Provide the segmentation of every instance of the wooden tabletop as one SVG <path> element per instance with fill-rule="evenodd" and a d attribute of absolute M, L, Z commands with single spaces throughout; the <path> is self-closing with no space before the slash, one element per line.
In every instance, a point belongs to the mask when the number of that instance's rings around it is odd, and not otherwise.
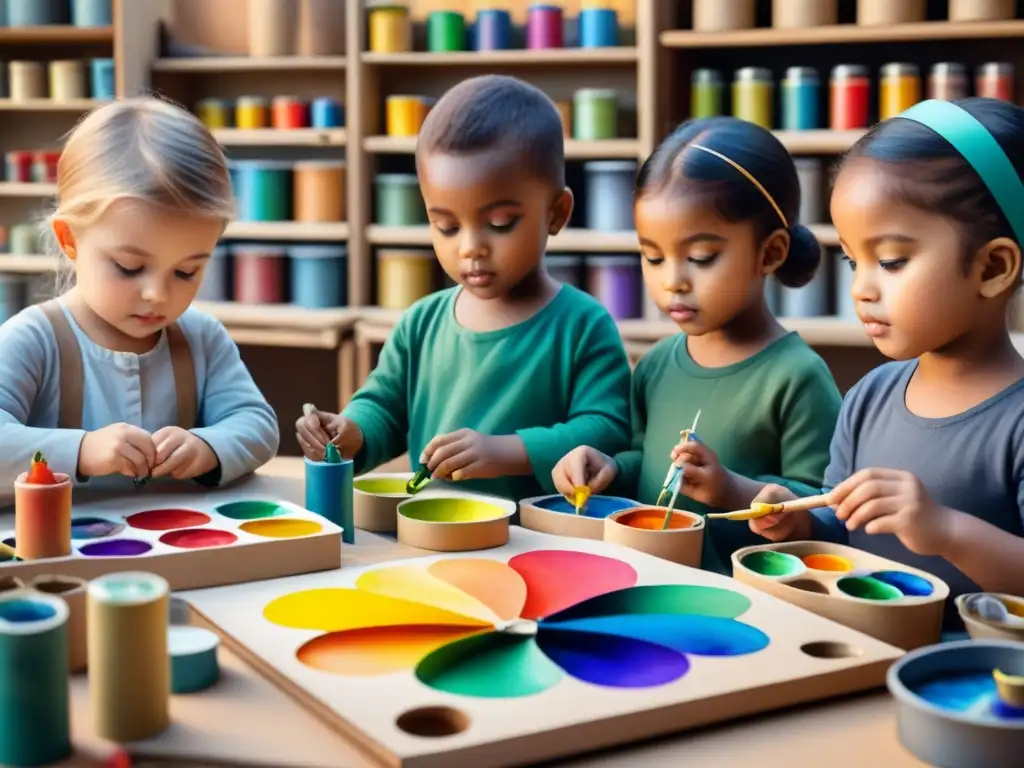
<path fill-rule="evenodd" d="M 222 647 L 220 654 L 223 680 L 206 692 L 171 698 L 172 727 L 158 738 L 131 746 L 136 768 L 151 765 L 201 766 L 226 765 L 289 768 L 378 768 L 372 761 Z M 925 766 L 904 751 L 897 741 L 893 704 L 885 691 L 760 716 L 655 741 L 559 762 L 561 766 L 621 766 L 627 761 L 635 768 L 676 765 L 782 767 L 818 764 L 826 758 L 830 768 L 861 768 L 866 765 L 905 768 Z M 78 754 L 63 766 L 96 766 L 112 754 L 113 748 L 93 737 L 86 676 L 78 675 L 72 681 L 72 731 Z M 302 460 L 279 457 L 245 483 L 256 493 L 271 493 L 280 498 L 303 504 Z M 367 565 L 426 554 L 382 536 L 358 531 L 355 544 L 343 547 L 343 567 Z"/>

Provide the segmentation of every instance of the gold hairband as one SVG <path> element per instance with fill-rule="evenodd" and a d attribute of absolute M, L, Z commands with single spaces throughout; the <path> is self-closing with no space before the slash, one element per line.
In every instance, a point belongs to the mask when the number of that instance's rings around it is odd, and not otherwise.
<path fill-rule="evenodd" d="M 694 144 L 690 144 L 689 146 L 706 152 L 717 157 L 730 165 L 747 178 L 761 193 L 773 208 L 781 220 L 785 228 L 789 229 L 789 224 L 786 217 L 771 195 L 759 181 L 743 167 L 731 159 L 716 151 L 702 145 Z"/>

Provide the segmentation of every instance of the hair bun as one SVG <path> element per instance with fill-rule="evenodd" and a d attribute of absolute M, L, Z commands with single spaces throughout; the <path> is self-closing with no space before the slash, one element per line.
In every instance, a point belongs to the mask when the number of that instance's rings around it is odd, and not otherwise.
<path fill-rule="evenodd" d="M 808 284 L 814 278 L 822 259 L 822 247 L 811 230 L 801 224 L 795 224 L 788 229 L 791 239 L 787 258 L 774 274 L 782 285 L 792 288 L 798 288 Z"/>

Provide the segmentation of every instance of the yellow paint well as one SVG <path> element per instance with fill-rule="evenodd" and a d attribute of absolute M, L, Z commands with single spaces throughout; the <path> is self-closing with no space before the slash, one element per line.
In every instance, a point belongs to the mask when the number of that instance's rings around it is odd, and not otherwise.
<path fill-rule="evenodd" d="M 240 527 L 241 530 L 261 537 L 282 539 L 289 538 L 297 538 L 312 535 L 320 532 L 324 529 L 318 522 L 306 520 L 283 518 L 254 520 L 243 523 Z"/>
<path fill-rule="evenodd" d="M 376 477 L 365 477 L 354 480 L 354 488 L 359 491 L 367 494 L 376 495 L 399 496 L 408 496 L 406 489 L 406 479 L 402 478 Z"/>
<path fill-rule="evenodd" d="M 399 513 L 408 518 L 426 522 L 451 523 L 468 523 L 499 519 L 510 515 L 505 509 L 496 505 L 474 499 L 433 497 L 417 499 L 413 502 L 404 502 Z"/>

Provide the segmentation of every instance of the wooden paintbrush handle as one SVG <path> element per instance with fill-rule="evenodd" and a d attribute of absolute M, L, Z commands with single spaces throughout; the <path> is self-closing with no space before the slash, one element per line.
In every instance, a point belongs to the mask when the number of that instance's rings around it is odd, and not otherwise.
<path fill-rule="evenodd" d="M 829 494 L 820 494 L 822 495 L 812 496 L 790 501 L 782 502 L 782 512 L 808 511 L 817 508 L 829 506 Z"/>

